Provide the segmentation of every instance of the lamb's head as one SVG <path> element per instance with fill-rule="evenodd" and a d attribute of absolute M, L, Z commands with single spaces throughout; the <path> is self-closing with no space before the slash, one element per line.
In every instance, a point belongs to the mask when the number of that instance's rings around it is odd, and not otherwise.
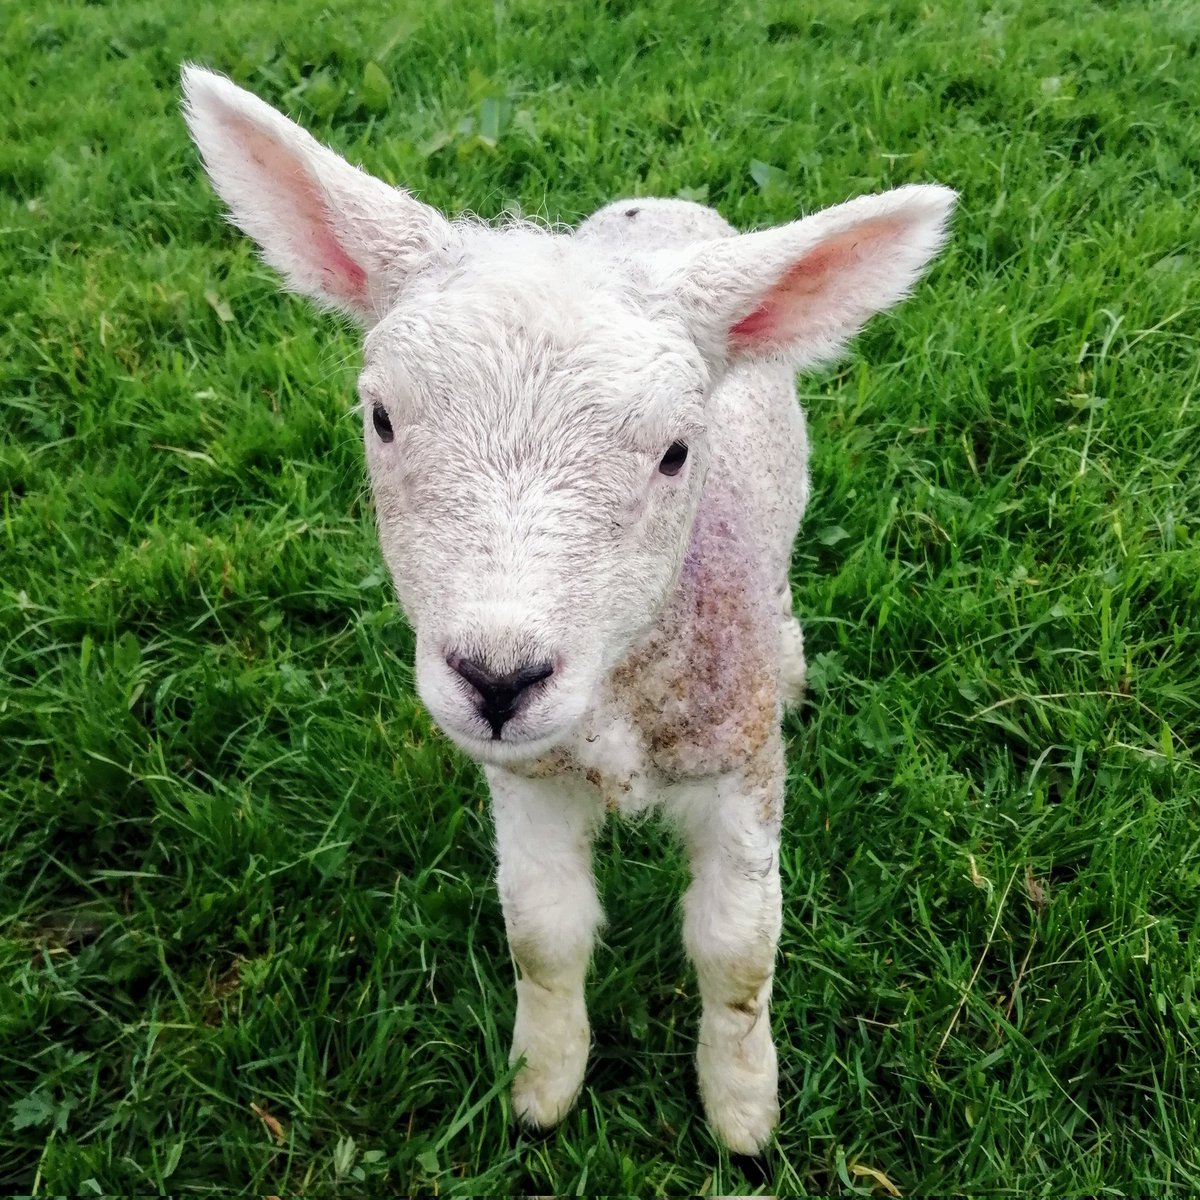
<path fill-rule="evenodd" d="M 355 317 L 367 330 L 360 384 L 366 453 L 384 554 L 416 634 L 418 689 L 435 718 L 473 757 L 496 763 L 539 755 L 565 737 L 593 699 L 597 686 L 667 601 L 685 553 L 710 457 L 707 396 L 733 362 L 757 355 L 785 355 L 801 366 L 832 357 L 869 316 L 901 298 L 939 246 L 954 194 L 940 187 L 913 187 L 855 201 L 779 229 L 629 253 L 618 236 L 581 239 L 519 224 L 500 229 L 448 220 L 407 194 L 353 168 L 266 104 L 217 75 L 190 67 L 184 71 L 187 120 L 218 194 L 292 288 Z"/>
<path fill-rule="evenodd" d="M 646 302 L 618 275 L 567 237 L 517 228 L 502 232 L 460 230 L 457 251 L 411 278 L 396 306 L 367 334 L 359 389 L 364 405 L 366 448 L 384 554 L 417 637 L 417 680 L 422 697 L 443 728 L 476 757 L 496 761 L 540 752 L 560 738 L 585 710 L 597 683 L 662 606 L 683 556 L 707 457 L 703 411 L 709 372 L 692 342 L 644 314 Z"/>

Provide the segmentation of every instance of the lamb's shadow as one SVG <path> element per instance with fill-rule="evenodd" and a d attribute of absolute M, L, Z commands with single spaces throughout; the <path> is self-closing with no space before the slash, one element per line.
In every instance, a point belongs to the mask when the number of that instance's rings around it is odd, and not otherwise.
<path fill-rule="evenodd" d="M 610 821 L 596 842 L 595 871 L 607 918 L 596 947 L 588 990 L 593 1029 L 593 1051 L 586 1084 L 600 1094 L 627 1095 L 631 1088 L 653 1087 L 656 1092 L 695 1086 L 691 1076 L 699 1008 L 694 974 L 683 949 L 681 929 L 681 900 L 690 880 L 686 859 L 675 837 L 662 821 L 650 819 L 633 823 Z"/>

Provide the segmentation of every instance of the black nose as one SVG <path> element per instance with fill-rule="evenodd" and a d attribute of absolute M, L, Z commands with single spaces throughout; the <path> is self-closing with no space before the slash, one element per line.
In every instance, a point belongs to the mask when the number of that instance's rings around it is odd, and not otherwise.
<path fill-rule="evenodd" d="M 446 656 L 448 665 L 477 691 L 481 700 L 479 707 L 480 714 L 490 724 L 495 739 L 499 739 L 502 725 L 515 714 L 521 697 L 529 688 L 553 675 L 553 666 L 547 662 L 531 664 L 504 675 L 494 673 L 478 662 L 452 653 Z"/>

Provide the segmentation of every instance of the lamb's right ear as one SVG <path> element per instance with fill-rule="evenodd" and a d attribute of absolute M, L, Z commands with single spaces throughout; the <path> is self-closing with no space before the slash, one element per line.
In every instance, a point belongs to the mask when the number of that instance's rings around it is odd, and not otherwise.
<path fill-rule="evenodd" d="M 184 116 L 215 189 L 229 207 L 231 221 L 258 243 L 267 262 L 282 273 L 289 287 L 371 326 L 387 312 L 412 269 L 453 242 L 452 226 L 437 211 L 349 164 L 262 100 L 214 73 L 188 64 L 183 68 Z"/>

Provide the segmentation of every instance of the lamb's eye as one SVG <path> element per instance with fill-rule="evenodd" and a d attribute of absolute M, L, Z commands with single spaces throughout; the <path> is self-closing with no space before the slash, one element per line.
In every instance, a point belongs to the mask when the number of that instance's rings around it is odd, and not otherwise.
<path fill-rule="evenodd" d="M 688 448 L 685 443 L 678 441 L 672 443 L 661 460 L 658 469 L 661 474 L 668 476 L 675 476 L 680 472 L 687 458 Z"/>
<path fill-rule="evenodd" d="M 373 407 L 372 416 L 374 428 L 381 441 L 385 443 L 391 443 L 394 439 L 394 431 L 387 413 L 383 406 L 377 403 Z"/>

